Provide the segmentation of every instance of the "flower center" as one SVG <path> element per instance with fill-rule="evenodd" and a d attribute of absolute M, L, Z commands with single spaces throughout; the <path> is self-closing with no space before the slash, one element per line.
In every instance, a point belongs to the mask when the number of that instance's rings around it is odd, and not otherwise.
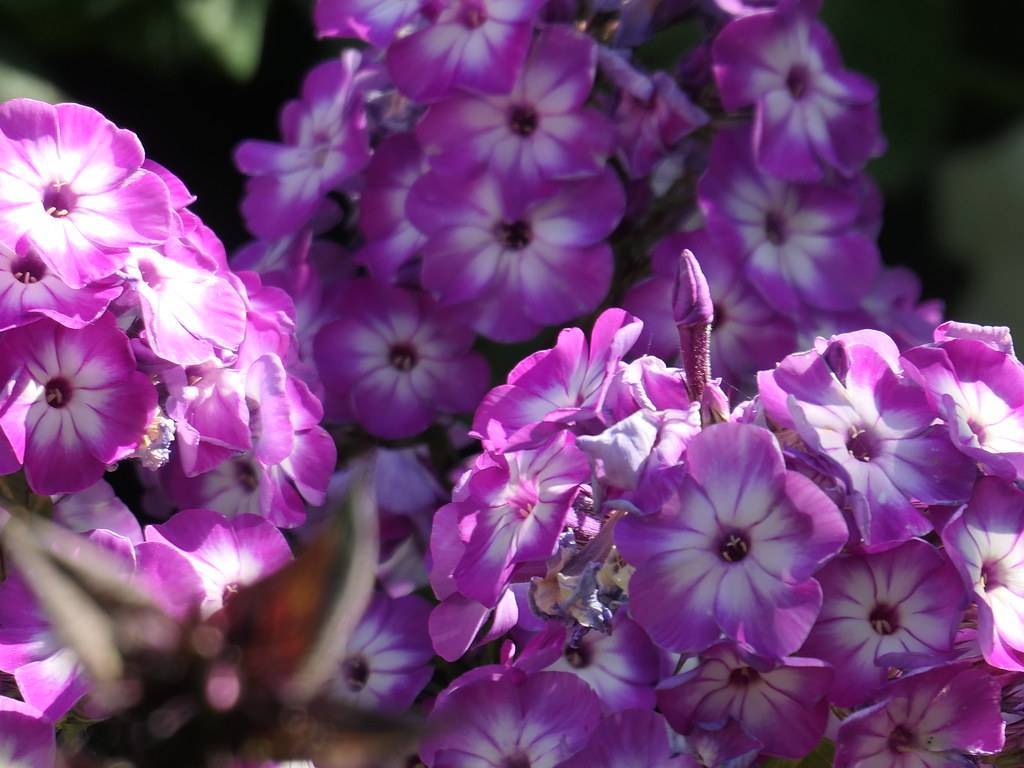
<path fill-rule="evenodd" d="M 854 429 L 847 440 L 846 447 L 849 453 L 857 460 L 863 462 L 870 462 L 876 455 L 876 446 L 870 434 L 863 430 L 858 429 Z"/>
<path fill-rule="evenodd" d="M 30 285 L 39 282 L 47 273 L 46 266 L 34 251 L 30 251 L 24 255 L 15 259 L 10 268 L 11 272 L 16 280 L 26 285 Z"/>
<path fill-rule="evenodd" d="M 732 670 L 729 676 L 729 684 L 738 686 L 745 687 L 759 680 L 760 674 L 754 669 L 750 667 L 740 667 Z"/>
<path fill-rule="evenodd" d="M 392 346 L 389 352 L 389 362 L 392 367 L 400 371 L 406 372 L 412 370 L 417 364 L 418 360 L 418 356 L 415 349 L 411 345 L 404 343 L 400 343 Z"/>
<path fill-rule="evenodd" d="M 529 758 L 520 752 L 508 757 L 504 758 L 500 765 L 500 768 L 531 768 L 531 762 Z"/>
<path fill-rule="evenodd" d="M 355 657 L 345 660 L 342 666 L 342 674 L 346 685 L 351 692 L 359 692 L 365 687 L 368 680 L 370 670 L 366 661 L 361 657 Z"/>
<path fill-rule="evenodd" d="M 468 29 L 475 29 L 481 26 L 488 20 L 484 8 L 477 2 L 467 2 L 463 4 L 459 17 L 459 21 Z"/>
<path fill-rule="evenodd" d="M 70 382 L 63 378 L 57 377 L 48 381 L 44 388 L 44 397 L 48 405 L 54 408 L 62 408 L 66 406 L 70 400 L 72 395 L 72 388 Z"/>
<path fill-rule="evenodd" d="M 240 484 L 249 492 L 255 492 L 259 486 L 259 477 L 255 467 L 250 461 L 238 461 L 236 465 L 237 478 Z"/>
<path fill-rule="evenodd" d="M 63 218 L 69 215 L 74 208 L 77 197 L 68 187 L 66 182 L 54 181 L 44 192 L 42 204 L 47 214 L 55 218 Z"/>
<path fill-rule="evenodd" d="M 570 647 L 565 648 L 564 656 L 569 665 L 576 669 L 587 667 L 590 662 L 589 654 L 585 648 L 581 647 Z"/>
<path fill-rule="evenodd" d="M 798 100 L 802 99 L 808 90 L 809 82 L 809 72 L 805 65 L 798 64 L 793 66 L 788 73 L 786 79 L 786 87 L 793 99 Z"/>
<path fill-rule="evenodd" d="M 748 555 L 750 548 L 749 542 L 746 537 L 738 533 L 734 532 L 727 535 L 720 545 L 719 553 L 723 560 L 730 562 L 738 562 L 744 559 Z"/>
<path fill-rule="evenodd" d="M 497 225 L 496 229 L 496 233 L 501 243 L 511 250 L 521 250 L 528 246 L 531 241 L 532 234 L 528 223 L 522 220 L 517 220 L 512 222 L 502 222 Z"/>
<path fill-rule="evenodd" d="M 782 244 L 786 239 L 786 234 L 785 221 L 782 215 L 773 211 L 766 214 L 764 222 L 764 229 L 767 240 L 771 243 L 777 246 Z"/>
<path fill-rule="evenodd" d="M 899 629 L 898 614 L 896 607 L 882 603 L 878 603 L 873 609 L 869 615 L 868 619 L 874 631 L 879 635 L 886 636 L 893 634 Z"/>
<path fill-rule="evenodd" d="M 230 582 L 223 587 L 222 594 L 222 604 L 227 605 L 229 601 L 233 599 L 240 589 L 240 585 L 235 582 Z"/>
<path fill-rule="evenodd" d="M 1003 584 L 998 564 L 990 562 L 983 564 L 981 571 L 981 582 L 983 587 L 986 592 L 991 591 L 999 587 Z"/>
<path fill-rule="evenodd" d="M 917 740 L 916 735 L 908 728 L 902 724 L 897 726 L 891 733 L 888 740 L 888 746 L 891 751 L 896 752 L 903 752 L 911 750 L 916 746 Z"/>
<path fill-rule="evenodd" d="M 509 114 L 509 125 L 512 131 L 516 134 L 524 137 L 529 136 L 537 129 L 539 121 L 537 113 L 532 107 L 524 105 L 513 107 Z"/>

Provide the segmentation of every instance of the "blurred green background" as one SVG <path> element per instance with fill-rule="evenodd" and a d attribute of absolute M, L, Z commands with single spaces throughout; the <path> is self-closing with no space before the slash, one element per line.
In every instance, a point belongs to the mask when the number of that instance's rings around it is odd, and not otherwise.
<path fill-rule="evenodd" d="M 826 0 L 823 16 L 838 39 L 847 65 L 874 78 L 881 86 L 882 122 L 889 144 L 888 154 L 870 167 L 886 196 L 886 217 L 880 244 L 887 263 L 909 265 L 923 278 L 926 296 L 946 299 L 951 317 L 993 324 L 1007 324 L 1024 334 L 1024 301 L 1018 294 L 1024 278 L 1024 2 L 1018 0 Z M 276 114 L 282 102 L 295 95 L 306 68 L 337 50 L 336 44 L 315 41 L 310 18 L 311 0 L 0 0 L 0 100 L 18 96 L 81 101 L 139 133 L 150 156 L 176 171 L 199 197 L 196 209 L 232 249 L 247 239 L 236 210 L 243 183 L 231 164 L 231 149 L 244 137 L 276 138 Z"/>

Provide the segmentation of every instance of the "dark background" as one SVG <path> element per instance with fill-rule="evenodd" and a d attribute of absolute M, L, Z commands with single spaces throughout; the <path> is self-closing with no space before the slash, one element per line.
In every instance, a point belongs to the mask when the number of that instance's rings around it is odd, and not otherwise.
<path fill-rule="evenodd" d="M 847 64 L 880 83 L 883 125 L 890 151 L 869 168 L 883 187 L 887 210 L 880 244 L 887 263 L 909 265 L 922 277 L 926 296 L 946 299 L 951 316 L 1024 329 L 1024 300 L 1018 295 L 1024 279 L 1024 6 L 1015 0 L 826 0 L 823 16 L 837 38 Z M 336 43 L 315 41 L 310 16 L 311 0 L 0 0 L 0 100 L 20 96 L 84 102 L 141 136 L 148 155 L 174 170 L 200 198 L 195 209 L 232 250 L 247 239 L 236 210 L 243 184 L 231 161 L 231 149 L 246 137 L 276 139 L 276 114 L 282 102 L 295 96 L 306 69 L 339 49 Z"/>

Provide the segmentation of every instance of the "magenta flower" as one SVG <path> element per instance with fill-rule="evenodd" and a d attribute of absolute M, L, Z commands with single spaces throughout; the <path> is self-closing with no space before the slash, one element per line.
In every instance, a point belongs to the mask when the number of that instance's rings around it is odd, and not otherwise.
<path fill-rule="evenodd" d="M 36 493 L 47 494 L 85 490 L 99 479 L 109 465 L 134 453 L 156 409 L 156 390 L 148 377 L 138 371 L 127 339 L 109 313 L 90 326 L 77 330 L 67 329 L 47 319 L 0 335 L 0 377 L 7 384 L 0 398 L 0 429 L 23 459 L 28 482 Z"/>
<path fill-rule="evenodd" d="M 968 504 L 954 515 L 942 532 L 943 542 L 966 587 L 973 595 L 978 614 L 978 643 L 987 662 L 995 667 L 1024 672 L 1024 587 L 1020 582 L 1021 569 L 1024 565 L 1024 492 L 1006 481 L 993 477 L 984 477 L 978 481 Z"/>
<path fill-rule="evenodd" d="M 0 240 L 15 245 L 23 236 L 45 265 L 70 287 L 79 288 L 112 274 L 124 264 L 129 246 L 161 244 L 169 235 L 171 212 L 168 189 L 157 175 L 141 168 L 145 153 L 135 134 L 118 128 L 93 109 L 76 104 L 51 105 L 28 99 L 14 99 L 0 107 Z"/>
<path fill-rule="evenodd" d="M 616 541 L 624 558 L 637 568 L 629 584 L 630 613 L 658 644 L 670 650 L 690 653 L 703 651 L 723 634 L 765 656 L 778 657 L 796 650 L 803 643 L 821 608 L 821 587 L 810 576 L 840 549 L 847 539 L 847 528 L 837 508 L 811 481 L 784 468 L 782 452 L 770 432 L 754 425 L 725 423 L 708 427 L 689 441 L 686 456 L 689 474 L 657 515 L 639 519 L 629 515 L 616 527 Z"/>
<path fill-rule="evenodd" d="M 753 105 L 755 109 L 754 140 L 759 165 L 773 176 L 794 181 L 819 181 L 831 167 L 849 177 L 859 171 L 871 156 L 879 154 L 883 145 L 877 113 L 875 85 L 863 77 L 844 69 L 836 46 L 824 25 L 812 17 L 814 3 L 792 2 L 779 10 L 752 14 L 733 20 L 719 33 L 713 45 L 714 72 L 723 104 L 730 111 Z"/>
<path fill-rule="evenodd" d="M 497 455 L 492 458 L 492 466 L 476 470 L 468 480 L 460 528 L 470 531 L 464 552 L 453 573 L 459 592 L 487 606 L 494 606 L 506 585 L 515 564 L 546 559 L 552 555 L 580 485 L 589 479 L 590 471 L 586 458 L 575 445 L 571 434 L 562 431 L 536 449 Z"/>
<path fill-rule="evenodd" d="M 748 128 L 718 131 L 712 144 L 710 166 L 699 182 L 699 199 L 711 236 L 724 242 L 740 259 L 749 278 L 768 303 L 781 313 L 794 316 L 806 305 L 831 311 L 857 308 L 875 283 L 881 264 L 875 243 L 854 226 L 860 211 L 860 199 L 845 187 L 825 184 L 797 185 L 766 176 L 755 166 L 749 144 Z"/>
<path fill-rule="evenodd" d="M 861 705 L 882 689 L 888 677 L 888 666 L 902 666 L 898 657 L 940 660 L 949 657 L 964 609 L 966 594 L 950 561 L 928 543 L 912 540 L 898 547 L 879 554 L 843 556 L 832 561 L 816 575 L 824 594 L 822 610 L 800 654 L 824 659 L 838 671 L 828 698 L 837 705 L 847 707 Z"/>
<path fill-rule="evenodd" d="M 207 617 L 218 611 L 238 588 L 256 581 L 280 568 L 291 559 L 291 551 L 286 540 L 276 527 L 262 518 L 251 515 L 243 515 L 230 519 L 210 510 L 193 509 L 180 511 L 163 524 L 145 527 L 146 541 L 164 543 L 186 560 L 198 576 L 202 587 L 200 611 L 202 616 Z"/>
<path fill-rule="evenodd" d="M 575 647 L 565 646 L 557 661 L 545 668 L 550 671 L 571 672 L 587 682 L 600 698 L 603 712 L 614 712 L 632 709 L 653 709 L 655 704 L 654 688 L 666 673 L 667 655 L 655 646 L 640 627 L 622 613 L 617 615 L 610 634 L 592 631 L 583 637 Z"/>
<path fill-rule="evenodd" d="M 34 708 L 20 701 L 4 696 L 0 696 L 0 764 L 14 768 L 52 768 L 56 763 L 55 737 L 53 724 L 45 721 Z"/>
<path fill-rule="evenodd" d="M 801 758 L 812 750 L 823 736 L 828 716 L 828 705 L 825 696 L 833 677 L 831 666 L 817 659 L 792 657 L 775 662 L 756 657 L 728 642 L 716 644 L 702 653 L 697 668 L 663 681 L 658 690 L 658 706 L 675 730 L 685 734 L 697 727 L 717 729 L 726 725 L 730 719 L 736 721 L 747 734 L 761 742 L 766 754 L 789 758 Z"/>
<path fill-rule="evenodd" d="M 380 285 L 367 280 L 352 281 L 344 295 L 345 316 L 325 326 L 317 335 L 313 352 L 329 399 L 337 398 L 346 412 L 371 433 L 384 438 L 408 437 L 425 430 L 439 412 L 453 413 L 471 410 L 485 389 L 490 374 L 483 359 L 469 350 L 474 337 L 459 315 L 438 307 L 425 295 Z"/>
<path fill-rule="evenodd" d="M 436 101 L 456 89 L 485 93 L 507 93 L 513 86 L 525 59 L 531 42 L 533 22 L 544 0 L 442 0 L 435 4 L 432 23 L 394 42 L 387 51 L 387 67 L 394 83 L 405 96 L 420 102 Z"/>
<path fill-rule="evenodd" d="M 0 243 L 0 331 L 28 324 L 44 316 L 68 328 L 81 328 L 95 321 L 122 292 L 122 288 L 113 277 L 75 289 L 68 286 L 47 265 L 27 240 L 23 240 L 15 252 Z"/>
<path fill-rule="evenodd" d="M 457 94 L 432 106 L 416 127 L 416 135 L 436 171 L 465 177 L 487 170 L 503 185 L 517 185 L 530 190 L 542 189 L 546 181 L 594 176 L 603 170 L 612 144 L 611 127 L 604 116 L 585 105 L 594 83 L 598 48 L 591 39 L 565 27 L 554 26 L 545 28 L 538 37 L 516 84 L 508 95 L 479 96 Z"/>
<path fill-rule="evenodd" d="M 473 301 L 477 314 L 474 326 L 479 333 L 500 341 L 524 340 L 544 326 L 561 323 L 595 308 L 608 291 L 612 275 L 612 252 L 605 239 L 616 227 L 625 210 L 624 190 L 613 172 L 606 171 L 592 179 L 553 183 L 544 197 L 525 194 L 523 190 L 501 185 L 495 177 L 487 175 L 456 183 L 436 172 L 428 173 L 413 186 L 407 205 L 407 215 L 429 239 L 423 247 L 422 279 L 425 288 L 435 293 L 444 305 Z"/>
<path fill-rule="evenodd" d="M 431 605 L 418 596 L 409 595 L 394 600 L 377 593 L 374 597 L 348 643 L 339 674 L 327 685 L 327 690 L 333 697 L 363 708 L 397 712 L 406 710 L 434 675 L 431 663 L 433 652 L 427 628 Z"/>
<path fill-rule="evenodd" d="M 497 426 L 505 434 L 511 435 L 538 422 L 584 423 L 600 417 L 606 396 L 615 376 L 624 365 L 622 361 L 641 332 L 642 324 L 623 310 L 613 308 L 602 313 L 595 322 L 589 345 L 583 331 L 578 328 L 562 329 L 555 347 L 534 353 L 516 365 L 508 375 L 507 383 L 491 390 L 479 405 L 474 418 L 473 430 L 482 437 L 490 437 Z"/>
<path fill-rule="evenodd" d="M 935 423 L 936 414 L 922 389 L 898 372 L 898 350 L 890 338 L 876 331 L 863 331 L 820 341 L 817 350 L 789 356 L 772 371 L 761 372 L 758 378 L 761 398 L 768 416 L 778 425 L 795 429 L 810 450 L 831 460 L 850 491 L 852 511 L 865 546 L 875 551 L 929 532 L 932 525 L 915 504 L 955 504 L 966 500 L 976 473 L 972 464 L 949 441 L 945 426 Z"/>
<path fill-rule="evenodd" d="M 471 683 L 448 693 L 431 714 L 421 748 L 420 756 L 429 768 L 510 768 L 524 766 L 535 768 L 554 768 L 585 746 L 600 722 L 600 712 L 597 697 L 585 683 L 570 674 L 558 672 L 542 672 L 529 676 L 515 670 L 499 678 Z"/>
<path fill-rule="evenodd" d="M 296 232 L 312 218 L 324 196 L 364 168 L 370 159 L 366 118 L 362 97 L 356 85 L 356 79 L 361 60 L 358 51 L 348 50 L 339 59 L 322 63 L 309 72 L 304 81 L 301 98 L 286 104 L 281 113 L 281 132 L 284 144 L 257 140 L 244 141 L 234 153 L 238 169 L 250 177 L 242 207 L 248 229 L 261 237 L 278 237 Z"/>
<path fill-rule="evenodd" d="M 983 670 L 959 663 L 939 667 L 902 678 L 890 684 L 879 702 L 846 718 L 839 727 L 834 768 L 947 768 L 975 763 L 967 756 L 994 754 L 1002 749 L 1004 742 L 1004 724 L 1000 716 L 998 681 Z"/>
<path fill-rule="evenodd" d="M 921 384 L 937 411 L 945 421 L 953 444 L 967 455 L 990 471 L 1010 480 L 1024 475 L 1024 367 L 1010 351 L 1001 350 L 975 338 L 951 338 L 936 344 L 910 349 L 904 356 L 908 375 Z"/>
<path fill-rule="evenodd" d="M 598 726 L 587 747 L 562 764 L 559 768 L 594 768 L 598 766 L 619 766 L 627 768 L 701 768 L 702 764 L 689 755 L 672 756 L 669 734 L 670 730 L 663 716 L 655 712 L 640 710 L 626 710 L 605 717 Z"/>
<path fill-rule="evenodd" d="M 318 37 L 356 37 L 379 47 L 386 47 L 404 26 L 414 21 L 426 0 L 317 0 L 314 16 Z"/>

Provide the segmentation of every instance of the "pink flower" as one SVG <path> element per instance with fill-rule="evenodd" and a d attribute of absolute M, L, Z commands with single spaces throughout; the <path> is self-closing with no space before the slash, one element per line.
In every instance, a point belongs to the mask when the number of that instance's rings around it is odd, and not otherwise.
<path fill-rule="evenodd" d="M 527 54 L 532 35 L 533 21 L 544 0 L 440 0 L 432 23 L 393 43 L 387 53 L 388 71 L 399 90 L 411 99 L 422 102 L 436 101 L 456 89 L 487 93 L 507 93 L 513 86 Z"/>
<path fill-rule="evenodd" d="M 4 696 L 0 696 L 0 764 L 14 768 L 52 768 L 56 763 L 55 738 L 53 725 L 45 721 L 34 708 L 20 701 Z"/>
<path fill-rule="evenodd" d="M 612 251 L 605 240 L 616 227 L 625 209 L 623 188 L 611 170 L 589 180 L 553 183 L 545 196 L 531 196 L 514 187 L 503 186 L 491 175 L 455 182 L 433 171 L 420 179 L 411 190 L 406 210 L 412 222 L 430 238 L 423 247 L 423 286 L 436 294 L 444 305 L 471 302 L 476 312 L 475 330 L 497 341 L 526 340 L 544 326 L 563 322 L 595 308 L 608 291 L 613 271 Z"/>
<path fill-rule="evenodd" d="M 168 189 L 157 175 L 141 168 L 145 154 L 135 134 L 118 128 L 93 109 L 75 104 L 51 105 L 27 99 L 15 99 L 0 106 L 0 240 L 13 245 L 24 236 L 46 266 L 70 287 L 79 288 L 115 272 L 124 264 L 129 246 L 160 244 L 168 237 L 171 217 Z"/>
<path fill-rule="evenodd" d="M 404 26 L 412 22 L 425 4 L 425 0 L 317 0 L 314 17 L 318 35 L 322 37 L 356 37 L 379 47 L 387 46 Z"/>
<path fill-rule="evenodd" d="M 81 491 L 95 483 L 111 464 L 134 453 L 155 412 L 157 393 L 150 379 L 138 371 L 126 336 L 118 329 L 113 317 L 107 313 L 92 325 L 79 330 L 67 329 L 45 318 L 29 326 L 6 332 L 0 339 L 0 378 L 8 384 L 0 400 L 0 428 L 24 460 L 26 475 L 31 488 L 38 494 Z"/>
<path fill-rule="evenodd" d="M 364 168 L 370 158 L 366 117 L 361 93 L 355 81 L 361 60 L 359 52 L 348 50 L 340 59 L 323 63 L 311 70 L 304 81 L 301 99 L 286 104 L 281 113 L 281 131 L 284 144 L 255 140 L 245 141 L 236 149 L 235 160 L 240 170 L 250 177 L 242 205 L 242 211 L 251 232 L 263 237 L 278 237 L 296 232 L 312 218 L 324 196 Z"/>
<path fill-rule="evenodd" d="M 609 123 L 600 113 L 584 106 L 594 83 L 598 47 L 590 39 L 565 27 L 546 27 L 535 41 L 529 57 L 514 88 L 506 95 L 480 96 L 457 94 L 432 106 L 417 126 L 416 134 L 433 168 L 443 173 L 469 177 L 486 169 L 505 185 L 518 185 L 535 191 L 548 180 L 579 178 L 601 173 L 613 143 Z"/>

